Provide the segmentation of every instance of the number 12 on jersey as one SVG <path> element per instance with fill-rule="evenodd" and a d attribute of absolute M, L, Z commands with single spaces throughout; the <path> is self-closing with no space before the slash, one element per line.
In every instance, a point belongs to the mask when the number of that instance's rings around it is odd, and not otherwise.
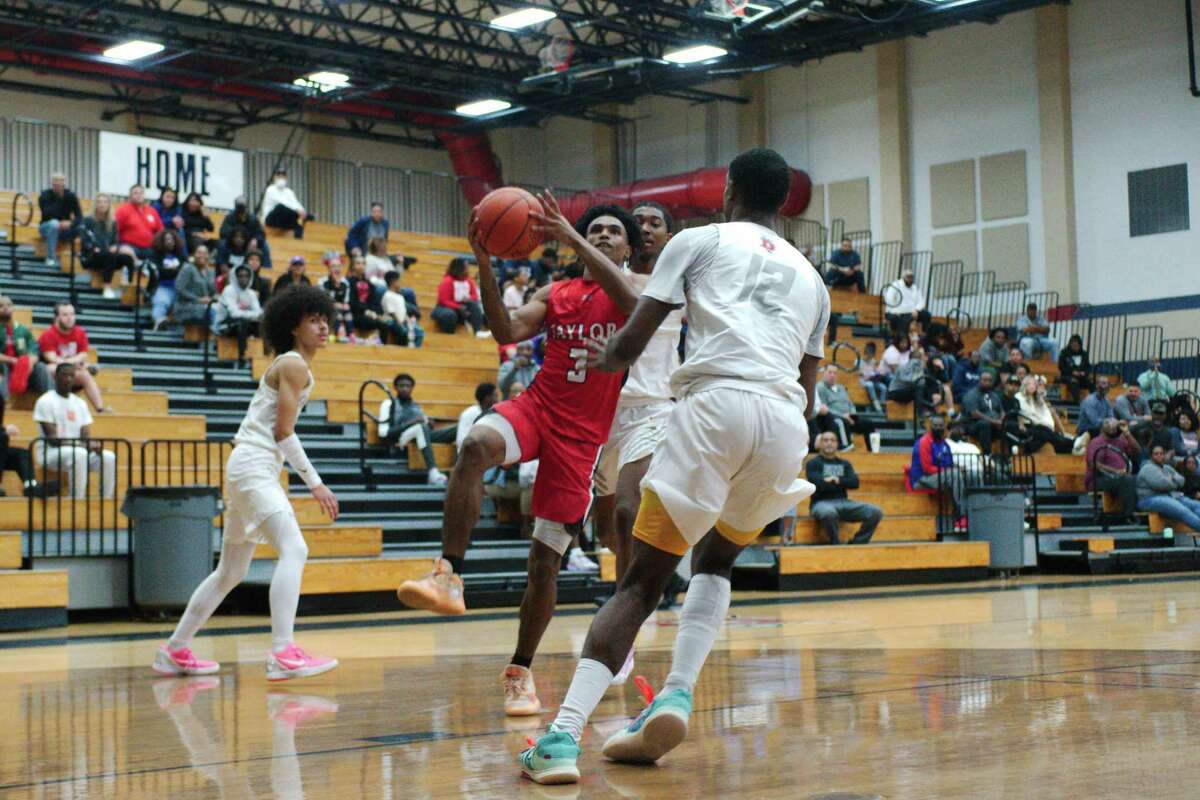
<path fill-rule="evenodd" d="M 795 270 L 787 265 L 767 261 L 761 254 L 755 254 L 751 259 L 749 268 L 741 291 L 738 297 L 739 302 L 749 299 L 756 309 L 767 315 L 777 315 L 785 311 L 780 301 L 789 294 L 796 277 Z"/>

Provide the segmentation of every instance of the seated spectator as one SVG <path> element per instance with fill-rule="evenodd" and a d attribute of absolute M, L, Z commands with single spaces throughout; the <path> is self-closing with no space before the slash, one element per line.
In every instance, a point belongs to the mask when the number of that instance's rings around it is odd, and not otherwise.
<path fill-rule="evenodd" d="M 1081 335 L 1075 334 L 1070 337 L 1066 349 L 1062 351 L 1058 360 L 1059 380 L 1066 388 L 1073 403 L 1079 403 L 1082 390 L 1092 391 L 1094 387 L 1088 353 L 1083 347 Z"/>
<path fill-rule="evenodd" d="M 207 247 L 198 248 L 192 259 L 183 266 L 176 281 L 176 298 L 173 315 L 176 321 L 185 324 L 203 324 L 211 327 L 215 321 L 216 308 L 218 304 L 218 295 L 215 283 L 216 273 L 210 261 Z"/>
<path fill-rule="evenodd" d="M 56 370 L 60 364 L 70 365 L 74 371 L 74 380 L 70 391 L 84 391 L 97 413 L 113 413 L 113 408 L 104 405 L 100 389 L 94 377 L 94 371 L 99 368 L 87 364 L 89 345 L 86 330 L 76 322 L 75 307 L 70 302 L 61 301 L 55 304 L 53 322 L 38 338 L 38 347 L 43 361 Z M 57 387 L 57 372 L 55 379 Z"/>
<path fill-rule="evenodd" d="M 953 460 L 956 467 L 961 470 L 972 473 L 972 480 L 976 483 L 982 482 L 982 472 L 983 464 L 980 458 L 983 454 L 979 446 L 967 440 L 965 430 L 961 421 L 956 421 L 949 429 L 947 436 L 947 443 L 951 450 Z"/>
<path fill-rule="evenodd" d="M 363 269 L 365 261 L 362 256 L 352 256 L 349 274 L 346 279 L 349 286 L 349 299 L 353 330 L 358 340 L 371 344 L 382 344 L 382 336 L 386 329 L 380 299 L 382 295 L 378 294 L 373 286 L 364 275 Z"/>
<path fill-rule="evenodd" d="M 923 325 L 929 325 L 931 317 L 926 307 L 926 300 L 922 292 L 915 284 L 915 273 L 907 267 L 903 272 L 902 277 L 894 281 L 884 290 L 885 316 L 891 327 L 894 336 L 908 330 L 910 323 L 915 319 L 920 320 Z"/>
<path fill-rule="evenodd" d="M 848 490 L 859 488 L 860 482 L 852 464 L 848 461 L 837 456 L 838 440 L 834 433 L 822 433 L 817 438 L 818 454 L 809 460 L 805 468 L 806 479 L 817 487 L 811 498 L 810 514 L 817 522 L 830 544 L 839 545 L 839 521 L 858 522 L 862 524 L 848 544 L 867 544 L 884 516 L 880 507 L 848 499 Z"/>
<path fill-rule="evenodd" d="M 831 255 L 827 263 L 832 266 L 825 273 L 825 283 L 831 287 L 844 287 L 855 286 L 861 294 L 866 292 L 865 277 L 861 267 L 861 256 L 854 250 L 852 242 L 849 238 L 845 238 L 841 241 L 840 248 Z"/>
<path fill-rule="evenodd" d="M 288 187 L 287 169 L 278 168 L 271 183 L 264 192 L 261 207 L 261 217 L 263 226 L 293 231 L 295 239 L 303 239 L 305 223 L 313 218 L 299 201 L 292 189 Z"/>
<path fill-rule="evenodd" d="M 424 330 L 418 323 L 420 314 L 415 295 L 412 289 L 400 286 L 401 274 L 393 269 L 386 277 L 388 288 L 381 301 L 385 326 L 397 344 L 414 348 L 422 346 L 425 334 Z"/>
<path fill-rule="evenodd" d="M 118 243 L 128 254 L 133 256 L 138 264 L 143 260 L 150 257 L 155 236 L 164 228 L 157 213 L 145 201 L 145 189 L 138 183 L 130 188 L 127 202 L 119 207 L 116 212 Z"/>
<path fill-rule="evenodd" d="M 304 257 L 296 255 L 290 259 L 287 272 L 276 280 L 271 293 L 276 294 L 291 287 L 301 285 L 308 286 L 312 283 L 305 273 L 306 264 Z"/>
<path fill-rule="evenodd" d="M 41 221 L 39 225 L 39 235 L 46 244 L 45 266 L 53 267 L 58 265 L 56 251 L 60 240 L 70 241 L 74 239 L 83 216 L 78 198 L 74 192 L 66 188 L 66 176 L 59 171 L 51 175 L 51 187 L 39 193 L 38 202 Z"/>
<path fill-rule="evenodd" d="M 1026 453 L 1036 453 L 1046 443 L 1051 444 L 1056 453 L 1067 454 L 1072 451 L 1073 441 L 1067 436 L 1061 419 L 1047 399 L 1044 379 L 1037 376 L 1028 376 L 1023 381 L 1017 399 L 1020 409 L 1022 429 L 1029 440 L 1026 446 Z"/>
<path fill-rule="evenodd" d="M 930 398 L 934 407 L 951 417 L 956 415 L 955 407 L 956 401 L 953 393 L 951 372 L 947 364 L 949 357 L 941 354 L 936 354 L 927 359 L 926 371 L 927 379 L 935 396 Z"/>
<path fill-rule="evenodd" d="M 1196 456 L 1192 455 L 1185 458 L 1179 468 L 1180 472 L 1184 477 L 1185 482 L 1182 491 L 1185 496 L 1194 499 L 1200 499 L 1200 459 Z"/>
<path fill-rule="evenodd" d="M 198 192 L 191 192 L 185 199 L 179 217 L 182 221 L 182 231 L 188 251 L 192 252 L 198 245 L 203 244 L 211 249 L 220 245 L 219 241 L 210 235 L 214 232 L 214 225 L 211 219 L 206 215 L 202 197 Z"/>
<path fill-rule="evenodd" d="M 403 274 L 403 269 L 398 269 L 391 259 L 386 254 L 386 240 L 378 237 L 374 237 L 368 241 L 364 261 L 364 272 L 367 278 L 374 285 L 386 289 L 386 276 L 388 272 L 396 271 Z"/>
<path fill-rule="evenodd" d="M 93 203 L 93 214 L 83 220 L 80 230 L 80 256 L 83 267 L 98 274 L 104 283 L 103 298 L 116 299 L 120 294 L 112 284 L 114 275 L 120 270 L 129 275 L 135 259 L 129 253 L 119 251 L 117 240 L 117 230 L 111 207 L 111 198 L 106 194 L 101 193 L 96 196 Z"/>
<path fill-rule="evenodd" d="M 93 419 L 86 403 L 72 394 L 76 379 L 76 365 L 61 361 L 56 367 L 54 379 L 55 388 L 43 394 L 36 402 L 33 413 L 33 421 L 39 424 L 44 441 L 34 449 L 34 457 L 37 463 L 48 471 L 66 473 L 70 497 L 77 499 L 88 497 L 88 472 L 100 472 L 100 488 L 97 494 L 104 499 L 113 498 L 116 487 L 116 458 L 112 451 L 102 449 L 99 442 L 90 442 Z"/>
<path fill-rule="evenodd" d="M 477 336 L 484 338 L 491 335 L 483 328 L 484 317 L 477 285 L 468 275 L 467 258 L 453 258 L 450 263 L 437 291 L 437 303 L 431 315 L 438 328 L 444 333 L 453 334 L 460 324 L 468 324 Z"/>
<path fill-rule="evenodd" d="M 1105 419 L 1116 418 L 1114 405 L 1108 401 L 1109 379 L 1107 375 L 1099 375 L 1096 379 L 1095 390 L 1080 403 L 1079 419 L 1076 428 L 1078 437 L 1077 442 L 1077 447 L 1086 448 L 1087 440 L 1098 435 Z"/>
<path fill-rule="evenodd" d="M 415 386 L 415 379 L 407 373 L 399 373 L 393 380 L 395 403 L 386 399 L 380 406 L 378 427 L 380 440 L 400 450 L 404 450 L 409 442 L 415 441 L 423 456 L 428 469 L 427 478 L 431 485 L 444 485 L 447 481 L 446 477 L 437 467 L 431 443 L 450 443 L 456 440 L 456 427 L 433 430 L 420 405 L 413 400 L 412 393 Z"/>
<path fill-rule="evenodd" d="M 559 267 L 559 255 L 557 249 L 547 246 L 543 250 L 540 258 L 531 262 L 531 274 L 532 282 L 535 288 L 547 285 L 550 281 L 550 277 Z"/>
<path fill-rule="evenodd" d="M 951 318 L 948 323 L 932 322 L 928 323 L 928 333 L 925 339 L 929 347 L 933 349 L 946 360 L 948 368 L 953 371 L 959 361 L 963 360 L 965 347 L 956 319 Z"/>
<path fill-rule="evenodd" d="M 978 385 L 982 375 L 985 371 L 991 373 L 993 378 L 992 384 L 994 389 L 996 374 L 983 367 L 981 354 L 976 350 L 971 352 L 968 358 L 958 361 L 953 370 L 952 389 L 955 397 L 965 398 L 966 394 Z"/>
<path fill-rule="evenodd" d="M 220 228 L 219 235 L 222 242 L 230 241 L 235 230 L 241 229 L 245 235 L 249 250 L 261 252 L 263 265 L 267 267 L 272 266 L 269 247 L 264 229 L 257 217 L 250 213 L 246 196 L 240 196 L 235 199 L 234 211 L 224 218 Z"/>
<path fill-rule="evenodd" d="M 946 440 L 946 421 L 942 415 L 933 415 L 929 421 L 929 429 L 913 444 L 909 472 L 910 483 L 915 488 L 948 492 L 952 501 L 955 520 L 961 520 L 965 513 L 965 494 L 970 473 L 960 472 L 953 462 L 953 453 Z"/>
<path fill-rule="evenodd" d="M 965 431 L 978 441 L 983 452 L 991 454 L 994 441 L 1003 436 L 1005 416 L 1002 398 L 995 388 L 994 374 L 990 371 L 985 370 L 979 375 L 978 384 L 967 392 L 962 399 L 962 408 Z"/>
<path fill-rule="evenodd" d="M 834 365 L 830 365 L 825 368 L 821 381 L 817 385 L 817 394 L 822 404 L 829 410 L 841 450 L 853 450 L 852 434 L 857 433 L 862 435 L 870 451 L 874 452 L 875 448 L 872 443 L 872 435 L 876 430 L 875 426 L 857 415 L 855 406 L 850 399 L 846 387 L 838 383 L 838 368 Z"/>
<path fill-rule="evenodd" d="M 1090 491 L 1103 491 L 1113 496 L 1120 502 L 1120 517 L 1127 520 L 1132 519 L 1137 504 L 1137 486 L 1135 477 L 1130 473 L 1133 465 L 1141 452 L 1140 446 L 1130 432 L 1128 424 L 1109 417 L 1102 423 L 1100 435 L 1093 437 L 1088 445 L 1085 458 L 1085 487 Z"/>
<path fill-rule="evenodd" d="M 534 348 L 532 342 L 526 341 L 518 344 L 515 356 L 500 365 L 498 376 L 498 384 L 501 392 L 505 399 L 510 399 L 511 387 L 514 382 L 518 382 L 524 386 L 528 387 L 541 369 L 534 360 Z"/>
<path fill-rule="evenodd" d="M 918 348 L 914 351 L 907 351 L 907 340 L 900 340 L 904 345 L 907 357 L 894 372 L 889 387 L 889 400 L 900 403 L 912 403 L 918 398 L 918 391 L 922 392 L 922 400 L 928 402 L 930 393 L 926 371 L 927 361 L 923 350 Z M 884 358 L 887 364 L 888 355 L 886 351 Z"/>
<path fill-rule="evenodd" d="M 1200 532 L 1200 502 L 1184 495 L 1185 479 L 1169 462 L 1168 454 L 1162 446 L 1155 444 L 1150 451 L 1150 458 L 1144 462 L 1138 472 L 1136 482 L 1138 511 L 1158 513 L 1169 521 L 1181 522 L 1193 531 Z"/>
<path fill-rule="evenodd" d="M 1172 444 L 1170 449 L 1176 463 L 1180 462 L 1190 457 L 1200 455 L 1200 433 L 1197 429 L 1196 418 L 1190 413 L 1183 411 L 1178 411 L 1176 417 L 1176 425 L 1171 428 Z"/>
<path fill-rule="evenodd" d="M 1006 446 L 1012 448 L 1024 449 L 1028 443 L 1029 438 L 1022 426 L 1021 413 L 1021 407 L 1018 399 L 1024 379 L 1010 374 L 1004 381 L 1001 388 L 1001 399 L 1004 412 L 1004 430 Z"/>
<path fill-rule="evenodd" d="M 262 311 L 258 296 L 253 287 L 253 273 L 250 267 L 244 264 L 234 269 L 234 279 L 228 282 L 220 294 L 215 317 L 215 326 L 220 335 L 230 335 L 237 337 L 238 351 L 237 365 L 239 369 L 244 367 L 248 339 L 257 332 Z"/>
<path fill-rule="evenodd" d="M 511 313 L 519 309 L 525 302 L 530 281 L 531 273 L 528 268 L 520 268 L 514 272 L 511 282 L 506 287 L 502 298 L 505 308 Z"/>
<path fill-rule="evenodd" d="M 1171 428 L 1167 423 L 1168 406 L 1165 402 L 1157 401 L 1151 404 L 1151 421 L 1145 425 L 1134 427 L 1133 432 L 1144 452 L 1149 453 L 1152 446 L 1159 445 L 1167 452 L 1169 461 L 1174 462 L 1174 453 L 1172 449 L 1174 439 Z"/>
<path fill-rule="evenodd" d="M 185 255 L 188 251 L 182 205 L 178 201 L 177 191 L 167 186 L 161 190 L 159 199 L 150 205 L 158 215 L 164 229 L 173 230 L 183 243 Z"/>
<path fill-rule="evenodd" d="M 0 295 L 0 422 L 2 422 L 5 404 L 10 397 L 31 394 L 39 398 L 51 385 L 50 373 L 40 360 L 38 344 L 29 328 L 13 319 L 14 306 L 10 298 Z"/>
<path fill-rule="evenodd" d="M 1002 363 L 998 369 L 998 377 L 1003 379 L 1009 375 L 1016 375 L 1023 380 L 1028 374 L 1028 367 L 1024 362 L 1024 353 L 1016 346 L 1009 348 L 1007 360 Z M 1021 369 L 1025 369 L 1025 374 L 1020 374 Z"/>
<path fill-rule="evenodd" d="M 889 385 L 897 370 L 911 359 L 911 343 L 906 336 L 896 336 L 885 350 L 881 360 L 880 369 L 889 379 Z"/>
<path fill-rule="evenodd" d="M 1040 314 L 1036 303 L 1027 303 L 1025 316 L 1018 319 L 1016 323 L 1019 347 L 1026 358 L 1031 360 L 1041 353 L 1049 353 L 1051 361 L 1057 362 L 1059 355 L 1059 344 L 1050 334 L 1051 330 L 1046 318 Z"/>
<path fill-rule="evenodd" d="M 471 426 L 485 413 L 500 401 L 500 394 L 496 385 L 489 382 L 484 382 L 477 385 L 474 392 L 475 404 L 465 409 L 459 416 L 456 431 L 455 441 L 456 451 L 460 451 Z"/>
<path fill-rule="evenodd" d="M 884 407 L 887 401 L 888 386 L 889 382 L 888 377 L 883 371 L 882 365 L 878 363 L 876 357 L 877 347 L 875 342 L 868 342 L 865 346 L 863 354 L 860 358 L 859 365 L 860 382 L 866 390 L 874 411 L 878 413 L 884 413 Z"/>
<path fill-rule="evenodd" d="M 1131 428 L 1150 423 L 1150 411 L 1149 404 L 1145 398 L 1141 396 L 1141 385 L 1135 384 L 1127 387 L 1126 392 L 1118 397 L 1114 405 L 1114 411 L 1117 419 L 1130 423 Z"/>
<path fill-rule="evenodd" d="M 181 237 L 172 230 L 164 229 L 156 233 L 146 260 L 145 267 L 150 275 L 148 290 L 151 295 L 151 316 L 156 330 L 165 324 L 175 302 L 177 291 L 176 284 L 186 259 L 184 255 Z M 204 248 L 204 259 L 208 259 L 207 248 Z"/>
<path fill-rule="evenodd" d="M 251 270 L 252 276 L 251 289 L 257 293 L 260 306 L 264 307 L 271 294 L 271 282 L 261 274 L 263 265 L 262 254 L 256 251 L 250 251 L 242 264 Z M 223 290 L 224 286 L 218 287 Z"/>
<path fill-rule="evenodd" d="M 218 248 L 215 258 L 215 264 L 227 271 L 243 264 L 252 251 L 250 243 L 243 229 L 236 228 L 228 239 L 222 240 Z"/>
<path fill-rule="evenodd" d="M 44 484 L 37 482 L 29 450 L 11 446 L 11 441 L 21 434 L 17 425 L 5 425 L 3 421 L 3 403 L 0 401 L 0 483 L 3 483 L 3 473 L 7 470 L 15 471 L 22 484 L 22 494 L 26 497 L 45 497 L 58 495 L 59 487 L 58 480 L 49 480 Z M 7 496 L 6 491 L 0 487 L 0 499 Z"/>
<path fill-rule="evenodd" d="M 350 299 L 350 284 L 344 277 L 340 255 L 332 250 L 324 255 L 323 262 L 327 270 L 327 275 L 319 282 L 319 287 L 327 293 L 333 301 L 336 315 L 335 330 L 337 340 L 343 342 L 349 341 L 357 343 L 353 323 Z"/>
<path fill-rule="evenodd" d="M 348 256 L 356 248 L 361 252 L 367 252 L 369 239 L 381 238 L 385 244 L 389 233 L 389 222 L 384 216 L 382 203 L 376 201 L 371 204 L 369 215 L 361 217 L 350 227 L 344 242 L 345 249 Z"/>
<path fill-rule="evenodd" d="M 1171 400 L 1176 391 L 1173 383 L 1169 376 L 1161 370 L 1161 362 L 1157 357 L 1149 360 L 1147 369 L 1137 377 L 1137 383 L 1146 401 L 1152 403 L 1158 401 L 1167 402 Z"/>
<path fill-rule="evenodd" d="M 1006 328 L 996 327 L 989 332 L 989 339 L 984 341 L 979 348 L 983 363 L 994 369 L 999 369 L 1009 357 L 1009 351 Z"/>

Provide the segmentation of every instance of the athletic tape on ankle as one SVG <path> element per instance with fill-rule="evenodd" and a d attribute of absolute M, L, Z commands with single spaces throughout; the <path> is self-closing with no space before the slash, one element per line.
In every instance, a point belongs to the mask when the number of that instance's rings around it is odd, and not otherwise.
<path fill-rule="evenodd" d="M 321 478 L 309 460 L 297 435 L 293 434 L 276 443 L 288 462 L 305 483 L 308 488 L 312 489 L 322 484 Z"/>

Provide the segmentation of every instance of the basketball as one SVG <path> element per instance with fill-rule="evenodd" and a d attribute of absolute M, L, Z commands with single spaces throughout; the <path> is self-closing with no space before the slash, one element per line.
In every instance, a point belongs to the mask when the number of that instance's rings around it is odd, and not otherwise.
<path fill-rule="evenodd" d="M 508 259 L 527 257 L 541 242 L 543 236 L 534 230 L 535 221 L 529 214 L 534 211 L 540 213 L 544 210 L 538 199 L 526 190 L 516 187 L 501 187 L 487 194 L 477 205 L 479 241 L 487 252 L 494 257 Z"/>

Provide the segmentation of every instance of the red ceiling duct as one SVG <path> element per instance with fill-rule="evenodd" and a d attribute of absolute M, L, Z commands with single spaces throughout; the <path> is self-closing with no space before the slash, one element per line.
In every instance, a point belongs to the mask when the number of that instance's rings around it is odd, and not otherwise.
<path fill-rule="evenodd" d="M 490 141 L 486 133 L 461 134 L 448 131 L 437 131 L 436 136 L 448 152 L 453 169 L 467 202 L 473 207 L 489 192 L 503 184 L 500 164 L 490 145 Z"/>

